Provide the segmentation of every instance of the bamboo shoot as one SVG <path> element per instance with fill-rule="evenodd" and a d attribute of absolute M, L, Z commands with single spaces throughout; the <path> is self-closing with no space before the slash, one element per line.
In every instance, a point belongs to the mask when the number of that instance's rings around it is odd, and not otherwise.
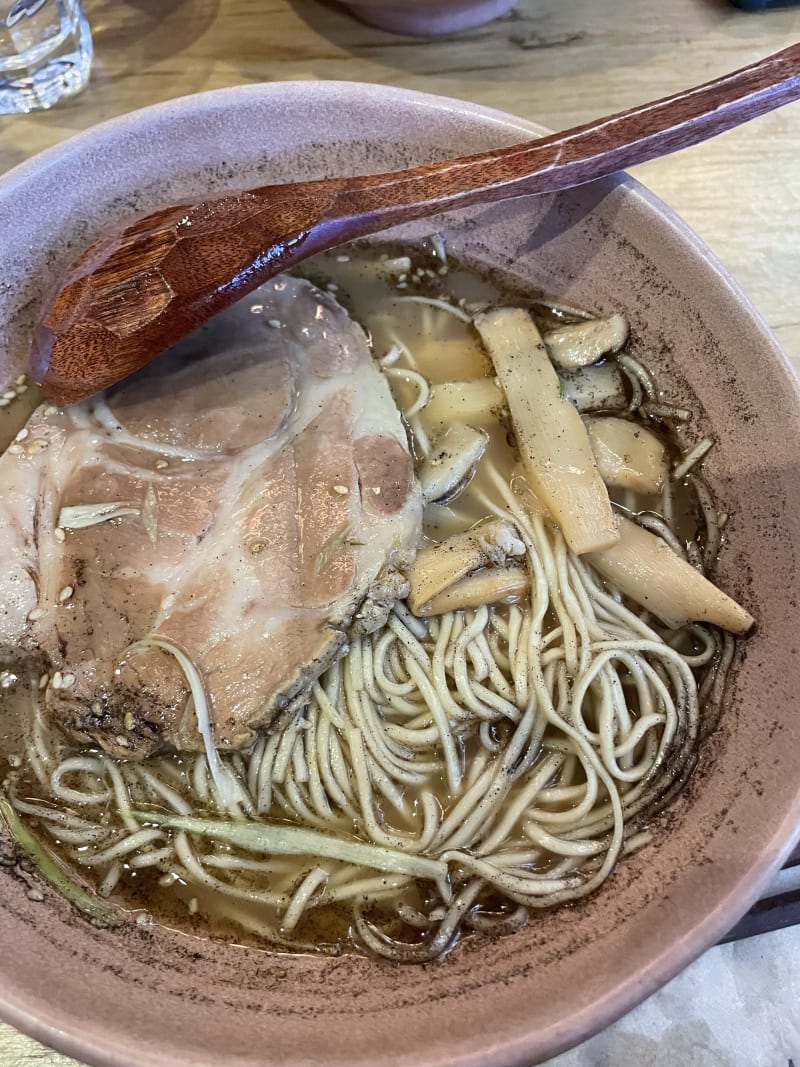
<path fill-rule="evenodd" d="M 615 417 L 584 418 L 592 448 L 600 475 L 607 486 L 634 490 L 638 492 L 652 494 L 660 492 L 669 475 L 666 450 L 663 444 L 655 434 L 638 423 Z"/>
<path fill-rule="evenodd" d="M 539 332 L 526 311 L 512 308 L 502 308 L 477 316 L 475 323 L 491 357 L 507 400 L 524 469 L 534 491 L 559 525 L 570 548 L 578 554 L 601 550 L 615 543 L 618 535 L 607 491 L 597 469 L 586 429 L 576 408 L 561 396 L 559 381 Z"/>
<path fill-rule="evenodd" d="M 469 381 L 449 381 L 432 386 L 429 399 L 421 414 L 425 426 L 432 429 L 439 423 L 446 425 L 458 421 L 487 428 L 497 423 L 499 414 L 506 406 L 502 391 L 493 378 L 482 378 Z"/>
<path fill-rule="evenodd" d="M 662 539 L 620 516 L 618 520 L 620 537 L 617 544 L 605 550 L 587 555 L 587 560 L 612 586 L 650 612 L 671 628 L 677 628 L 690 621 L 708 622 L 737 634 L 745 634 L 755 622 L 750 614 L 672 550 Z"/>
<path fill-rule="evenodd" d="M 485 604 L 509 603 L 528 593 L 530 588 L 530 578 L 528 572 L 523 566 L 516 564 L 507 564 L 499 567 L 488 567 L 462 578 L 423 605 L 418 613 L 422 618 L 445 613 L 445 612 L 479 607 Z"/>

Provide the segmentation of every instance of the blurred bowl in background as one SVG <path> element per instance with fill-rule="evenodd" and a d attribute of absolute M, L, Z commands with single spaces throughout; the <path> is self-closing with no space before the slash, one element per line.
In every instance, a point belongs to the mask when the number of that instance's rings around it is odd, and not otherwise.
<path fill-rule="evenodd" d="M 498 17 L 511 9 L 516 0 L 440 0 L 436 2 L 428 0 L 357 0 L 357 2 L 342 4 L 348 11 L 363 22 L 394 33 L 422 36 L 446 34 L 474 27 Z"/>

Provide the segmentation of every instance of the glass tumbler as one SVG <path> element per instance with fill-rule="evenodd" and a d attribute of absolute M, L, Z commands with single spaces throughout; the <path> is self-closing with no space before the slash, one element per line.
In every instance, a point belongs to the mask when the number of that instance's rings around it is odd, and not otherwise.
<path fill-rule="evenodd" d="M 22 113 L 49 108 L 60 100 L 81 90 L 88 81 L 92 58 L 92 41 L 90 29 L 80 0 L 0 0 L 0 114 Z"/>

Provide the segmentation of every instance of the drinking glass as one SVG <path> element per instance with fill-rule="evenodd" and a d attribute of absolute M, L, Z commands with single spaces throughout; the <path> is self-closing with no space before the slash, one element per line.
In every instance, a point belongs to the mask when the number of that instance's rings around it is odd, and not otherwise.
<path fill-rule="evenodd" d="M 0 114 L 11 114 L 49 108 L 60 100 L 81 90 L 88 81 L 92 58 L 92 41 L 90 29 L 80 0 L 0 0 Z"/>

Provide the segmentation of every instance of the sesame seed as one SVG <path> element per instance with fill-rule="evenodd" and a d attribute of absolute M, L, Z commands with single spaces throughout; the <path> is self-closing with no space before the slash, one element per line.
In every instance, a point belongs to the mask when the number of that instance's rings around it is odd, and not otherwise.
<path fill-rule="evenodd" d="M 9 406 L 10 402 L 9 400 L 5 399 L 5 397 L 0 397 L 0 407 L 5 407 Z"/>
<path fill-rule="evenodd" d="M 330 292 L 334 292 L 338 291 L 338 285 L 332 282 L 326 284 L 326 289 Z"/>
<path fill-rule="evenodd" d="M 44 617 L 45 615 L 45 610 L 38 606 L 28 613 L 27 619 L 31 622 L 34 622 Z"/>
<path fill-rule="evenodd" d="M 115 739 L 116 743 L 121 747 L 125 748 L 129 747 L 129 743 L 127 739 L 122 735 L 117 735 Z"/>
<path fill-rule="evenodd" d="M 267 322 L 268 325 L 273 328 L 281 328 L 282 324 L 279 319 L 269 319 Z"/>
<path fill-rule="evenodd" d="M 54 530 L 54 536 L 56 540 L 60 543 L 65 542 L 66 536 L 65 530 L 61 527 L 56 527 Z"/>
<path fill-rule="evenodd" d="M 155 469 L 162 470 L 168 467 L 168 460 L 161 459 L 155 462 Z"/>
<path fill-rule="evenodd" d="M 57 413 L 58 409 L 57 407 L 52 405 L 48 405 L 48 406 L 44 408 L 43 414 L 46 416 L 51 416 Z"/>
<path fill-rule="evenodd" d="M 188 907 L 190 913 L 194 915 L 199 909 L 199 905 L 197 897 L 192 897 L 189 902 Z"/>
<path fill-rule="evenodd" d="M 28 455 L 35 455 L 43 451 L 47 448 L 48 444 L 47 440 L 35 439 L 27 446 L 26 451 Z"/>
<path fill-rule="evenodd" d="M 249 311 L 253 314 L 260 314 L 263 310 L 263 304 L 252 304 Z"/>
<path fill-rule="evenodd" d="M 349 493 L 349 490 L 347 486 L 339 484 L 332 486 L 334 492 L 340 495 L 345 495 Z"/>
<path fill-rule="evenodd" d="M 336 261 L 340 263 L 345 263 L 350 261 L 350 256 L 345 254 L 341 254 L 336 256 Z"/>
<path fill-rule="evenodd" d="M 41 890 L 37 888 L 28 888 L 26 895 L 29 900 L 33 902 L 44 902 L 44 896 Z"/>
<path fill-rule="evenodd" d="M 135 723 L 135 717 L 131 711 L 125 713 L 123 721 L 125 729 L 129 731 L 133 730 Z"/>
<path fill-rule="evenodd" d="M 46 672 L 41 675 L 39 679 L 38 686 L 39 690 L 43 690 L 47 685 L 50 679 L 50 674 Z"/>
<path fill-rule="evenodd" d="M 92 712 L 96 715 L 100 715 L 103 711 L 103 705 L 98 701 L 92 702 L 91 708 Z"/>
<path fill-rule="evenodd" d="M 62 676 L 62 683 L 61 688 L 66 689 L 71 688 L 74 684 L 76 680 L 76 676 L 71 673 L 67 673 Z"/>
<path fill-rule="evenodd" d="M 22 446 L 16 443 L 9 446 L 8 453 L 14 455 L 24 455 L 24 450 Z"/>
<path fill-rule="evenodd" d="M 67 585 L 60 591 L 58 595 L 58 599 L 60 603 L 64 603 L 72 597 L 74 593 L 74 589 L 72 585 Z"/>
<path fill-rule="evenodd" d="M 27 380 L 27 375 L 23 373 L 18 376 L 15 381 L 15 384 L 18 386 L 26 384 Z"/>
<path fill-rule="evenodd" d="M 398 282 L 402 283 L 403 282 L 407 281 L 408 275 L 406 272 L 402 273 L 398 276 Z"/>
<path fill-rule="evenodd" d="M 10 401 L 16 399 L 17 394 L 15 390 L 9 390 L 3 393 L 3 399 Z"/>
<path fill-rule="evenodd" d="M 28 384 L 22 384 L 17 386 L 16 387 L 16 395 L 19 396 L 23 395 L 28 389 Z"/>
<path fill-rule="evenodd" d="M 381 487 L 379 486 L 374 486 L 372 492 L 376 495 L 380 495 L 381 493 Z"/>
<path fill-rule="evenodd" d="M 397 287 L 395 288 L 404 290 L 408 287 L 406 282 L 398 282 Z"/>
<path fill-rule="evenodd" d="M 25 427 L 18 432 L 14 440 L 18 442 L 25 440 L 29 434 L 29 428 Z"/>
<path fill-rule="evenodd" d="M 63 682 L 63 677 L 61 672 L 57 670 L 52 677 L 51 685 L 54 690 L 60 690 L 62 686 Z"/>
<path fill-rule="evenodd" d="M 446 276 L 449 272 L 449 268 L 446 266 L 441 266 L 437 272 L 439 276 Z"/>
<path fill-rule="evenodd" d="M 10 754 L 8 757 L 8 762 L 11 767 L 15 769 L 19 768 L 22 764 L 22 758 L 17 754 Z"/>

